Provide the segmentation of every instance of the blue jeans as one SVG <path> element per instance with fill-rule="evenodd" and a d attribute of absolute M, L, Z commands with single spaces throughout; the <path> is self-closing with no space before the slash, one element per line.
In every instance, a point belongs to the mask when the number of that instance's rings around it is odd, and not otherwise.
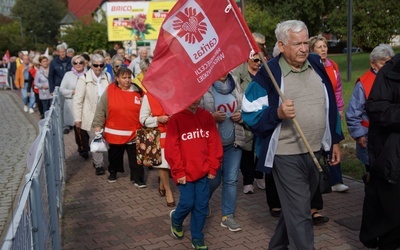
<path fill-rule="evenodd" d="M 238 173 L 239 171 L 242 153 L 242 149 L 231 144 L 223 147 L 223 160 L 221 168 L 217 172 L 216 177 L 210 181 L 210 198 L 214 192 L 220 184 L 222 179 L 222 216 L 233 215 L 235 211 L 236 203 L 237 186 L 238 178 Z"/>
<path fill-rule="evenodd" d="M 174 224 L 182 225 L 185 218 L 191 213 L 190 228 L 192 239 L 204 239 L 203 229 L 205 224 L 207 215 L 210 193 L 209 180 L 207 176 L 194 182 L 187 182 L 184 185 L 180 184 L 178 185 L 180 193 L 179 201 L 176 209 L 173 215 L 172 220 Z"/>
<path fill-rule="evenodd" d="M 49 110 L 51 105 L 52 99 L 43 99 L 45 100 L 41 100 L 43 109 L 43 113 L 44 113 Z"/>
<path fill-rule="evenodd" d="M 23 88 L 21 88 L 21 93 L 24 106 L 25 105 L 29 106 L 29 108 L 33 108 L 33 106 L 35 102 L 35 95 L 33 91 L 31 90 L 29 98 L 28 95 L 28 83 L 25 82 Z"/>

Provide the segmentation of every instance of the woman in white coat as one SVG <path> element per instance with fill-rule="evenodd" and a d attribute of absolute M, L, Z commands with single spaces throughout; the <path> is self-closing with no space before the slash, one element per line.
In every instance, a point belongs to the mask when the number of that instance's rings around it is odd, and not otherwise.
<path fill-rule="evenodd" d="M 73 100 L 73 108 L 74 124 L 78 130 L 79 128 L 93 137 L 94 133 L 92 128 L 92 124 L 98 101 L 105 90 L 111 81 L 111 76 L 107 73 L 103 72 L 103 68 L 105 67 L 105 61 L 104 57 L 98 54 L 93 54 L 90 63 L 90 69 L 78 79 Z M 96 175 L 101 175 L 105 174 L 103 159 L 103 153 L 92 153 L 93 160 L 93 164 L 96 170 Z M 89 136 L 82 138 L 85 144 L 89 145 Z M 81 152 L 81 157 L 85 157 Z M 87 151 L 89 148 L 87 145 Z"/>
<path fill-rule="evenodd" d="M 80 76 L 86 73 L 85 66 L 85 59 L 80 55 L 76 56 L 72 57 L 72 70 L 67 72 L 64 76 L 61 82 L 60 89 L 60 93 L 65 97 L 64 104 L 64 119 L 63 130 L 64 134 L 68 134 L 72 126 L 74 128 L 76 145 L 78 145 L 78 151 L 81 156 L 88 159 L 88 152 L 89 150 L 88 145 L 82 145 L 82 134 L 80 129 L 77 130 L 74 125 L 73 106 L 74 104 L 72 98 L 74 97 L 76 85 Z"/>

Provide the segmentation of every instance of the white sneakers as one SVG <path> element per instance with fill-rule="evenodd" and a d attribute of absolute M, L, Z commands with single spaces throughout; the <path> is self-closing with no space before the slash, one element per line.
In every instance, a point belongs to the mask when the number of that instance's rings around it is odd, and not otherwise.
<path fill-rule="evenodd" d="M 244 194 L 254 194 L 254 189 L 253 185 L 245 185 L 243 190 Z"/>
<path fill-rule="evenodd" d="M 259 189 L 264 190 L 266 189 L 265 184 L 265 183 L 264 179 L 257 179 L 256 177 L 255 181 L 257 185 L 257 186 Z"/>
<path fill-rule="evenodd" d="M 34 112 L 33 108 L 30 108 L 26 105 L 24 105 L 24 109 L 23 107 L 24 112 L 29 112 L 31 114 L 35 113 Z"/>
<path fill-rule="evenodd" d="M 332 186 L 332 191 L 337 192 L 345 192 L 349 190 L 349 187 L 341 183 L 338 183 Z"/>

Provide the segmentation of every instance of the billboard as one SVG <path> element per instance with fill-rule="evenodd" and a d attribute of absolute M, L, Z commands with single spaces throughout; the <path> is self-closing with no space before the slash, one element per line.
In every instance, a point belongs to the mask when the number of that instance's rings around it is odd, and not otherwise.
<path fill-rule="evenodd" d="M 107 19 L 108 39 L 109 41 L 142 40 L 155 40 L 158 38 L 159 30 L 166 16 L 177 1 L 167 1 L 165 2 L 107 2 Z"/>

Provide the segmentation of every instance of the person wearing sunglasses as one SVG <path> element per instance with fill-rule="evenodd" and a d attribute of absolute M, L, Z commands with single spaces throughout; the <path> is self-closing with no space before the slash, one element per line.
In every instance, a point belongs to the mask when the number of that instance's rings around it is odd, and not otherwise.
<path fill-rule="evenodd" d="M 82 55 L 77 55 L 71 58 L 72 63 L 73 67 L 72 70 L 66 73 L 63 78 L 60 87 L 60 93 L 64 96 L 65 100 L 64 105 L 64 116 L 63 133 L 68 134 L 71 128 L 74 128 L 75 138 L 78 147 L 78 151 L 81 156 L 86 159 L 88 158 L 89 147 L 87 142 L 89 137 L 86 131 L 79 129 L 74 126 L 73 109 L 73 98 L 75 94 L 75 90 L 79 77 L 83 75 L 86 72 L 85 61 Z M 87 140 L 82 140 L 82 138 L 87 138 Z"/>
<path fill-rule="evenodd" d="M 98 101 L 109 84 L 111 79 L 108 73 L 102 71 L 105 65 L 105 58 L 99 54 L 93 54 L 91 58 L 91 67 L 87 72 L 80 76 L 77 83 L 73 100 L 73 107 L 74 125 L 79 129 L 87 131 L 92 138 L 94 136 L 94 132 L 92 129 L 92 124 Z M 93 160 L 93 164 L 96 170 L 96 175 L 101 175 L 106 174 L 103 165 L 103 153 L 93 152 L 92 154 Z M 89 143 L 89 138 L 83 138 L 85 142 Z"/>

